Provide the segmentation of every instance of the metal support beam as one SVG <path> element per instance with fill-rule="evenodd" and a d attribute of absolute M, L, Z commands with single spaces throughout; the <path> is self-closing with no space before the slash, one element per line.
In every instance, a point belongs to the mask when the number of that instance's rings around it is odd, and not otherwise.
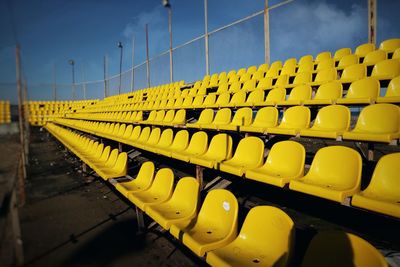
<path fill-rule="evenodd" d="M 107 97 L 107 60 L 108 62 L 107 57 L 107 55 L 104 55 L 104 61 L 103 59 L 104 65 L 103 64 L 104 69 L 103 67 L 104 73 L 104 97 Z"/>
<path fill-rule="evenodd" d="M 208 0 L 204 0 L 204 22 L 205 32 L 204 36 L 205 44 L 205 59 L 206 71 L 206 75 L 210 75 L 209 56 L 209 42 L 208 23 Z"/>
<path fill-rule="evenodd" d="M 148 24 L 145 25 L 146 42 L 146 66 L 147 82 L 147 86 L 150 87 L 150 74 L 149 57 L 149 47 L 148 40 L 149 42 L 148 33 Z"/>
<path fill-rule="evenodd" d="M 170 69 L 170 83 L 172 83 L 174 79 L 173 78 L 173 52 L 172 31 L 172 9 L 170 6 L 168 9 L 168 26 L 170 39 L 169 50 Z"/>
<path fill-rule="evenodd" d="M 54 101 L 57 101 L 57 90 L 56 75 L 56 66 L 54 62 L 53 67 L 53 97 Z"/>
<path fill-rule="evenodd" d="M 264 13 L 264 44 L 265 62 L 266 64 L 270 64 L 270 40 L 269 21 L 269 15 L 268 0 L 265 0 Z"/>
<path fill-rule="evenodd" d="M 200 189 L 201 191 L 203 188 L 203 173 L 204 167 L 197 165 L 196 166 L 196 180 L 198 181 Z"/>
<path fill-rule="evenodd" d="M 135 39 L 133 35 L 132 40 L 132 66 L 131 83 L 131 92 L 135 91 L 134 90 L 134 77 L 135 79 L 134 74 L 135 71 L 134 66 L 134 55 L 135 43 Z"/>
<path fill-rule="evenodd" d="M 376 0 L 368 0 L 368 42 L 371 43 L 376 44 L 376 34 L 377 16 L 377 9 Z"/>

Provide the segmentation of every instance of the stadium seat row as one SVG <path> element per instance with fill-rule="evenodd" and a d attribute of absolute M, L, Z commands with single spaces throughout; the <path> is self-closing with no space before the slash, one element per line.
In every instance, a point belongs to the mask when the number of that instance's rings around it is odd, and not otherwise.
<path fill-rule="evenodd" d="M 118 149 L 113 149 L 110 153 L 110 146 L 104 147 L 104 145 L 85 137 L 58 126 L 51 123 L 49 123 L 44 127 L 66 147 L 97 173 L 101 177 L 106 180 L 111 178 L 122 177 L 126 175 L 127 171 L 127 153 L 123 152 L 119 154 Z"/>
<path fill-rule="evenodd" d="M 11 121 L 10 103 L 9 101 L 0 101 L 0 124 L 10 123 Z"/>

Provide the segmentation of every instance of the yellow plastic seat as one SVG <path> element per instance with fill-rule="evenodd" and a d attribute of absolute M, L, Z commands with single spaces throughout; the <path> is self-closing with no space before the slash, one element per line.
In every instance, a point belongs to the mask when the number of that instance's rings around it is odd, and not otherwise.
<path fill-rule="evenodd" d="M 314 81 L 308 84 L 311 86 L 318 86 L 324 83 L 326 83 L 337 79 L 337 70 L 334 68 L 327 68 L 329 69 L 324 69 L 319 71 L 316 76 Z"/>
<path fill-rule="evenodd" d="M 251 79 L 247 81 L 243 84 L 243 86 L 241 90 L 246 92 L 250 92 L 255 90 L 256 88 L 257 80 L 255 79 Z"/>
<path fill-rule="evenodd" d="M 204 95 L 197 95 L 194 99 L 192 105 L 193 108 L 198 108 L 203 107 Z"/>
<path fill-rule="evenodd" d="M 164 202 L 168 200 L 171 196 L 173 189 L 174 178 L 174 174 L 172 170 L 168 168 L 163 168 L 158 170 L 156 174 L 153 182 L 150 187 L 146 190 L 137 192 L 134 191 L 129 193 L 128 196 L 129 200 L 134 204 L 140 209 L 144 211 L 147 205 L 152 204 L 159 204 Z"/>
<path fill-rule="evenodd" d="M 378 49 L 367 54 L 364 58 L 363 64 L 364 64 L 367 66 L 372 66 L 379 62 L 387 59 L 387 54 L 385 51 Z"/>
<path fill-rule="evenodd" d="M 162 121 L 155 123 L 152 124 L 164 125 L 168 125 L 171 124 L 175 116 L 175 110 L 168 110 L 165 115 Z"/>
<path fill-rule="evenodd" d="M 253 169 L 246 170 L 245 177 L 248 179 L 254 180 L 283 188 L 287 184 L 292 180 L 304 176 L 305 150 L 302 144 L 292 141 L 282 141 L 273 145 L 263 166 Z"/>
<path fill-rule="evenodd" d="M 286 89 L 284 88 L 275 88 L 270 91 L 269 91 L 264 103 L 263 102 L 256 105 L 265 106 L 276 106 L 278 102 L 284 101 L 286 96 Z"/>
<path fill-rule="evenodd" d="M 400 75 L 400 61 L 395 59 L 389 59 L 378 62 L 375 66 L 374 65 L 371 76 L 376 78 L 380 80 L 389 80 L 395 78 L 395 77 Z"/>
<path fill-rule="evenodd" d="M 222 189 L 216 189 L 210 191 L 207 195 L 198 214 L 195 224 L 193 226 L 181 227 L 180 225 L 172 224 L 170 228 L 171 234 L 182 241 L 184 245 L 188 247 L 193 252 L 198 256 L 204 256 L 207 252 L 227 245 L 236 238 L 237 232 L 238 203 L 236 197 L 229 191 Z"/>
<path fill-rule="evenodd" d="M 126 176 L 127 172 L 127 164 L 128 158 L 127 153 L 123 152 L 119 153 L 116 159 L 112 165 L 113 166 L 109 166 L 111 165 L 110 157 L 104 165 L 99 168 L 94 168 L 94 169 L 103 179 L 107 180 L 113 178 L 123 177 Z"/>
<path fill-rule="evenodd" d="M 224 83 L 220 83 L 216 92 L 216 94 L 218 94 L 227 93 L 228 91 L 229 86 L 228 82 L 222 82 Z M 214 101 L 215 103 L 215 100 Z"/>
<path fill-rule="evenodd" d="M 264 133 L 267 129 L 268 128 L 277 126 L 279 113 L 277 109 L 274 107 L 265 107 L 258 110 L 254 119 L 253 123 L 247 126 L 243 125 L 244 126 L 240 126 L 240 131 L 243 132 L 249 132 Z"/>
<path fill-rule="evenodd" d="M 249 107 L 255 106 L 258 104 L 263 102 L 265 98 L 265 95 L 264 90 L 260 90 L 259 89 L 252 91 L 249 95 L 246 100 L 246 102 L 239 106 L 251 106 Z"/>
<path fill-rule="evenodd" d="M 342 97 L 343 92 L 343 88 L 342 84 L 338 81 L 333 81 L 320 85 L 313 99 L 306 100 L 302 103 L 305 105 L 327 105 L 334 104 L 338 98 Z"/>
<path fill-rule="evenodd" d="M 208 94 L 204 100 L 203 105 L 205 107 L 210 107 L 214 106 L 216 99 L 216 94 Z"/>
<path fill-rule="evenodd" d="M 400 103 L 400 76 L 397 76 L 397 77 L 393 79 L 390 81 L 385 94 L 383 97 L 378 97 L 376 102 L 379 103 Z"/>
<path fill-rule="evenodd" d="M 157 153 L 160 154 L 170 157 L 172 152 L 183 151 L 188 146 L 189 138 L 189 134 L 187 130 L 181 130 L 177 132 L 170 146 L 166 148 L 161 148 L 156 150 Z"/>
<path fill-rule="evenodd" d="M 304 177 L 290 181 L 289 188 L 292 190 L 308 194 L 327 199 L 341 203 L 344 203 L 345 199 L 359 192 L 360 190 L 362 163 L 361 157 L 358 152 L 350 148 L 342 146 L 330 146 L 319 149 L 315 155 L 308 173 Z"/>
<path fill-rule="evenodd" d="M 257 71 L 257 67 L 254 65 L 249 67 L 248 66 L 247 73 L 248 73 L 252 74 L 256 72 Z"/>
<path fill-rule="evenodd" d="M 217 129 L 222 125 L 226 125 L 230 123 L 231 119 L 231 109 L 227 108 L 223 108 L 219 110 L 218 110 L 215 116 L 213 121 L 209 124 L 202 124 L 201 127 L 203 129 Z"/>
<path fill-rule="evenodd" d="M 131 134 L 129 138 L 128 138 L 126 143 L 131 144 L 133 144 L 133 141 L 137 140 L 140 136 L 141 132 L 141 126 L 135 126 L 133 129 Z"/>
<path fill-rule="evenodd" d="M 219 107 L 224 107 L 228 106 L 230 99 L 230 93 L 223 93 L 219 95 L 214 105 L 210 106 L 212 107 L 221 108 Z"/>
<path fill-rule="evenodd" d="M 177 111 L 176 111 L 175 115 L 172 120 L 168 122 L 165 119 L 162 123 L 162 125 L 169 126 L 171 126 L 184 125 L 186 121 L 186 111 L 185 109 L 181 109 Z"/>
<path fill-rule="evenodd" d="M 292 88 L 296 86 L 310 83 L 312 80 L 312 73 L 309 71 L 305 71 L 303 72 L 297 73 L 293 80 L 293 82 L 286 85 L 285 87 L 288 88 Z"/>
<path fill-rule="evenodd" d="M 252 123 L 252 116 L 253 112 L 251 108 L 245 107 L 246 108 L 241 108 L 236 111 L 230 123 L 225 125 L 220 125 L 218 126 L 218 130 L 222 130 L 235 131 L 239 130 L 240 125 L 241 126 L 246 126 Z"/>
<path fill-rule="evenodd" d="M 311 62 L 312 64 L 313 60 L 313 56 L 311 55 L 305 55 L 303 56 L 299 59 L 298 66 L 299 64 L 299 66 L 303 64 Z"/>
<path fill-rule="evenodd" d="M 395 59 L 400 60 L 400 48 L 397 48 L 394 52 L 391 58 L 391 59 Z"/>
<path fill-rule="evenodd" d="M 345 56 L 352 54 L 352 52 L 351 48 L 343 48 L 336 50 L 334 54 L 334 57 L 335 61 L 339 61 Z"/>
<path fill-rule="evenodd" d="M 380 49 L 388 53 L 393 53 L 396 49 L 400 48 L 400 38 L 394 38 L 385 40 L 380 44 L 379 49 Z"/>
<path fill-rule="evenodd" d="M 146 149 L 147 146 L 153 146 L 159 142 L 160 137 L 161 133 L 161 129 L 159 128 L 153 128 L 149 136 L 146 140 L 141 141 L 140 139 L 140 137 L 136 143 L 135 141 L 135 146 L 142 149 Z"/>
<path fill-rule="evenodd" d="M 271 88 L 266 88 L 269 89 L 279 87 L 284 87 L 288 85 L 289 81 L 289 76 L 287 74 L 283 74 L 279 76 L 276 80 L 274 84 Z"/>
<path fill-rule="evenodd" d="M 312 88 L 308 85 L 298 85 L 292 89 L 287 100 L 277 102 L 278 107 L 279 106 L 287 106 L 302 105 L 305 100 L 310 100 L 311 98 L 312 92 Z"/>
<path fill-rule="evenodd" d="M 336 103 L 341 104 L 373 104 L 376 100 L 379 95 L 380 90 L 380 86 L 379 81 L 372 77 L 369 77 L 353 82 L 350 86 L 345 97 L 337 99 Z"/>
<path fill-rule="evenodd" d="M 222 171 L 230 173 L 241 177 L 247 170 L 256 168 L 261 166 L 263 162 L 264 148 L 264 142 L 260 138 L 256 137 L 246 137 L 241 139 L 232 158 L 222 162 L 214 167 Z"/>
<path fill-rule="evenodd" d="M 172 224 L 179 225 L 179 227 L 185 228 L 191 223 L 192 219 L 196 217 L 197 213 L 197 208 L 199 192 L 199 185 L 198 181 L 194 178 L 190 177 L 184 177 L 179 180 L 173 193 L 170 199 L 164 203 L 153 205 L 147 205 L 145 209 L 146 214 L 148 215 L 166 230 L 169 230 Z"/>
<path fill-rule="evenodd" d="M 284 112 L 282 120 L 279 125 L 275 127 L 267 128 L 266 132 L 269 134 L 273 134 L 292 135 L 294 136 L 298 134 L 300 130 L 308 128 L 310 123 L 310 112 L 309 108 L 302 106 L 294 106 L 289 108 Z"/>
<path fill-rule="evenodd" d="M 344 69 L 340 78 L 340 82 L 345 83 L 349 83 L 365 78 L 367 75 L 367 69 L 365 65 L 363 64 L 355 64 L 344 68 Z"/>
<path fill-rule="evenodd" d="M 257 206 L 250 210 L 246 217 L 240 232 L 236 239 L 227 245 L 207 253 L 206 262 L 212 266 L 262 266 L 266 267 L 275 266 L 286 266 L 289 258 L 292 253 L 292 249 L 294 240 L 294 222 L 285 212 L 278 208 L 270 206 Z"/>
<path fill-rule="evenodd" d="M 399 138 L 399 125 L 400 127 L 399 108 L 392 104 L 376 104 L 367 106 L 361 110 L 356 125 L 353 130 L 343 133 L 343 139 L 348 140 L 367 141 L 384 142 L 389 143 L 394 140 Z"/>
<path fill-rule="evenodd" d="M 325 59 L 319 62 L 317 65 L 315 72 L 317 72 L 324 69 L 330 68 L 334 68 L 335 66 L 335 59 L 333 58 L 329 58 Z"/>
<path fill-rule="evenodd" d="M 306 62 L 299 64 L 297 71 L 297 73 L 308 72 L 313 72 L 314 68 L 314 62 L 312 61 L 306 61 Z"/>
<path fill-rule="evenodd" d="M 367 54 L 375 50 L 376 49 L 375 44 L 371 43 L 367 43 L 357 46 L 357 47 L 354 53 L 354 54 L 358 56 L 358 57 L 363 59 Z"/>
<path fill-rule="evenodd" d="M 214 118 L 214 111 L 211 109 L 204 109 L 200 114 L 198 119 L 196 122 L 192 123 L 187 123 L 186 126 L 188 128 L 201 128 L 202 125 L 206 125 L 211 124 Z"/>
<path fill-rule="evenodd" d="M 270 66 L 266 73 L 265 77 L 277 77 L 279 74 L 280 69 L 282 69 L 282 62 L 280 61 L 274 61 Z"/>
<path fill-rule="evenodd" d="M 157 111 L 154 110 L 150 112 L 149 115 L 146 120 L 140 122 L 143 123 L 149 123 L 154 121 L 157 115 Z"/>
<path fill-rule="evenodd" d="M 225 107 L 235 107 L 240 106 L 245 104 L 246 100 L 246 92 L 242 91 L 241 91 L 234 93 L 234 94 L 229 102 Z"/>
<path fill-rule="evenodd" d="M 149 161 L 147 161 L 142 164 L 138 173 L 135 179 L 131 181 L 118 183 L 114 186 L 123 196 L 127 198 L 130 192 L 137 192 L 147 190 L 151 185 L 153 181 L 154 177 L 154 173 L 155 167 L 153 162 Z"/>
<path fill-rule="evenodd" d="M 323 60 L 328 59 L 332 57 L 331 52 L 327 51 L 322 51 L 324 52 L 321 52 L 316 56 L 315 61 L 317 63 L 321 62 Z"/>
<path fill-rule="evenodd" d="M 207 151 L 202 155 L 197 155 L 190 158 L 190 163 L 199 165 L 210 168 L 215 168 L 216 164 L 224 160 L 231 158 L 232 154 L 232 137 L 228 135 L 223 133 L 224 134 L 218 134 L 214 136 L 211 140 L 210 144 Z"/>
<path fill-rule="evenodd" d="M 348 131 L 350 124 L 351 114 L 349 108 L 341 105 L 329 105 L 320 109 L 311 128 L 307 129 L 300 130 L 300 137 L 310 137 L 327 138 L 338 139 L 342 136 L 344 132 Z"/>
<path fill-rule="evenodd" d="M 259 82 L 256 87 L 256 89 L 262 90 L 266 90 L 270 88 L 272 88 L 272 84 L 273 80 L 271 77 L 266 77 L 262 78 Z"/>
<path fill-rule="evenodd" d="M 175 133 L 171 130 L 173 129 L 165 129 L 161 134 L 160 139 L 159 139 L 157 144 L 152 145 L 148 144 L 143 148 L 151 152 L 156 153 L 158 149 L 166 149 L 171 145 L 174 134 Z"/>
<path fill-rule="evenodd" d="M 352 65 L 360 63 L 359 62 L 359 57 L 357 55 L 353 54 L 349 54 L 341 58 L 338 63 L 337 68 L 339 70 L 340 70 Z"/>
<path fill-rule="evenodd" d="M 153 124 L 161 124 L 165 116 L 165 112 L 166 114 L 165 110 L 159 110 L 158 112 L 157 110 L 156 116 L 154 120 L 155 121 L 151 121 L 148 123 Z"/>
<path fill-rule="evenodd" d="M 202 131 L 198 132 L 194 133 L 186 149 L 182 151 L 173 151 L 171 155 L 172 158 L 178 159 L 182 161 L 189 162 L 190 158 L 191 157 L 195 157 L 201 155 L 202 155 L 207 151 L 208 143 L 208 134 Z"/>
<path fill-rule="evenodd" d="M 351 202 L 352 206 L 358 207 L 395 217 L 400 218 L 400 205 L 399 201 L 400 197 L 400 180 L 397 178 L 400 171 L 400 153 L 391 153 L 393 154 L 388 154 L 382 157 L 378 162 L 373 173 L 370 183 L 366 189 L 361 192 L 354 195 Z"/>
<path fill-rule="evenodd" d="M 338 266 L 349 267 L 387 267 L 388 265 L 380 252 L 368 242 L 358 236 L 348 233 L 340 231 L 326 231 L 322 232 L 319 232 L 311 241 L 306 252 L 301 265 L 303 267 L 312 267 L 317 266 L 334 267 Z"/>

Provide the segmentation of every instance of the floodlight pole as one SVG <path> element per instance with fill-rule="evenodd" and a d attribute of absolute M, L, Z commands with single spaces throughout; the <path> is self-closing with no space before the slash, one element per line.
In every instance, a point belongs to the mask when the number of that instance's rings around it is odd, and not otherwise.
<path fill-rule="evenodd" d="M 168 21 L 169 39 L 169 50 L 170 68 L 170 81 L 172 84 L 173 80 L 173 54 L 172 31 L 172 9 L 170 4 L 169 3 L 165 6 L 168 10 Z"/>
<path fill-rule="evenodd" d="M 148 33 L 148 24 L 145 25 L 146 42 L 146 66 L 147 82 L 147 86 L 150 87 L 150 76 L 149 59 L 149 47 L 148 40 L 149 42 Z"/>
<path fill-rule="evenodd" d="M 376 0 L 368 0 L 368 42 L 371 43 L 376 44 L 376 34 L 377 16 L 377 9 Z"/>
<path fill-rule="evenodd" d="M 206 71 L 206 75 L 208 75 L 210 74 L 209 57 L 209 43 L 208 24 L 208 0 L 204 0 L 204 22 L 205 32 L 204 36 L 205 44 L 205 59 Z"/>
<path fill-rule="evenodd" d="M 135 43 L 135 39 L 133 35 L 132 40 L 132 68 L 131 83 L 131 92 L 135 91 L 134 90 L 134 55 Z"/>
<path fill-rule="evenodd" d="M 54 62 L 53 67 L 53 97 L 54 101 L 57 101 L 57 90 L 56 75 L 56 65 Z"/>
<path fill-rule="evenodd" d="M 265 62 L 266 64 L 270 64 L 270 40 L 269 21 L 269 9 L 268 0 L 265 0 L 264 11 L 264 46 L 265 52 L 264 50 L 265 56 Z"/>
<path fill-rule="evenodd" d="M 104 98 L 107 97 L 107 55 L 104 55 L 103 62 L 104 79 Z"/>
<path fill-rule="evenodd" d="M 119 75 L 119 81 L 118 94 L 121 94 L 122 75 L 122 67 L 123 51 L 123 46 L 122 42 L 118 42 L 117 46 L 120 48 L 120 58 Z"/>
<path fill-rule="evenodd" d="M 74 101 L 76 97 L 75 95 L 76 91 L 75 84 L 75 64 L 74 60 L 70 59 L 72 60 L 69 60 L 68 62 L 72 67 L 72 97 Z"/>

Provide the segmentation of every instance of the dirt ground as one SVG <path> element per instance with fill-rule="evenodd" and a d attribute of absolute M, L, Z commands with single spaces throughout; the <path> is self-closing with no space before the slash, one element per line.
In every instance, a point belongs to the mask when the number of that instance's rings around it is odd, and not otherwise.
<path fill-rule="evenodd" d="M 32 132 L 29 179 L 26 185 L 27 198 L 25 206 L 20 209 L 20 218 L 26 266 L 202 266 L 206 265 L 203 261 L 195 256 L 186 248 L 158 227 L 153 227 L 143 235 L 138 235 L 135 209 L 120 196 L 111 186 L 97 179 L 92 180 L 82 175 L 79 161 L 43 130 L 36 128 Z M 296 238 L 292 266 L 299 266 L 309 242 L 317 231 L 329 229 L 340 229 L 357 234 L 375 245 L 386 257 L 392 266 L 399 266 L 400 260 L 400 224 L 398 220 L 348 207 L 318 198 L 226 175 L 225 180 L 232 182 L 227 188 L 236 195 L 240 203 L 239 226 L 243 221 L 250 207 L 257 205 L 273 205 L 282 208 L 296 223 Z M 141 159 L 150 158 L 159 166 L 169 166 L 175 169 L 178 176 L 194 175 L 194 168 L 178 161 L 143 153 Z M 210 180 L 219 175 L 217 171 L 205 170 L 205 177 Z M 137 170 L 138 161 L 130 162 L 130 174 L 133 176 Z M 147 225 L 151 221 L 147 217 Z M 124 147 L 125 152 L 130 148 Z"/>

